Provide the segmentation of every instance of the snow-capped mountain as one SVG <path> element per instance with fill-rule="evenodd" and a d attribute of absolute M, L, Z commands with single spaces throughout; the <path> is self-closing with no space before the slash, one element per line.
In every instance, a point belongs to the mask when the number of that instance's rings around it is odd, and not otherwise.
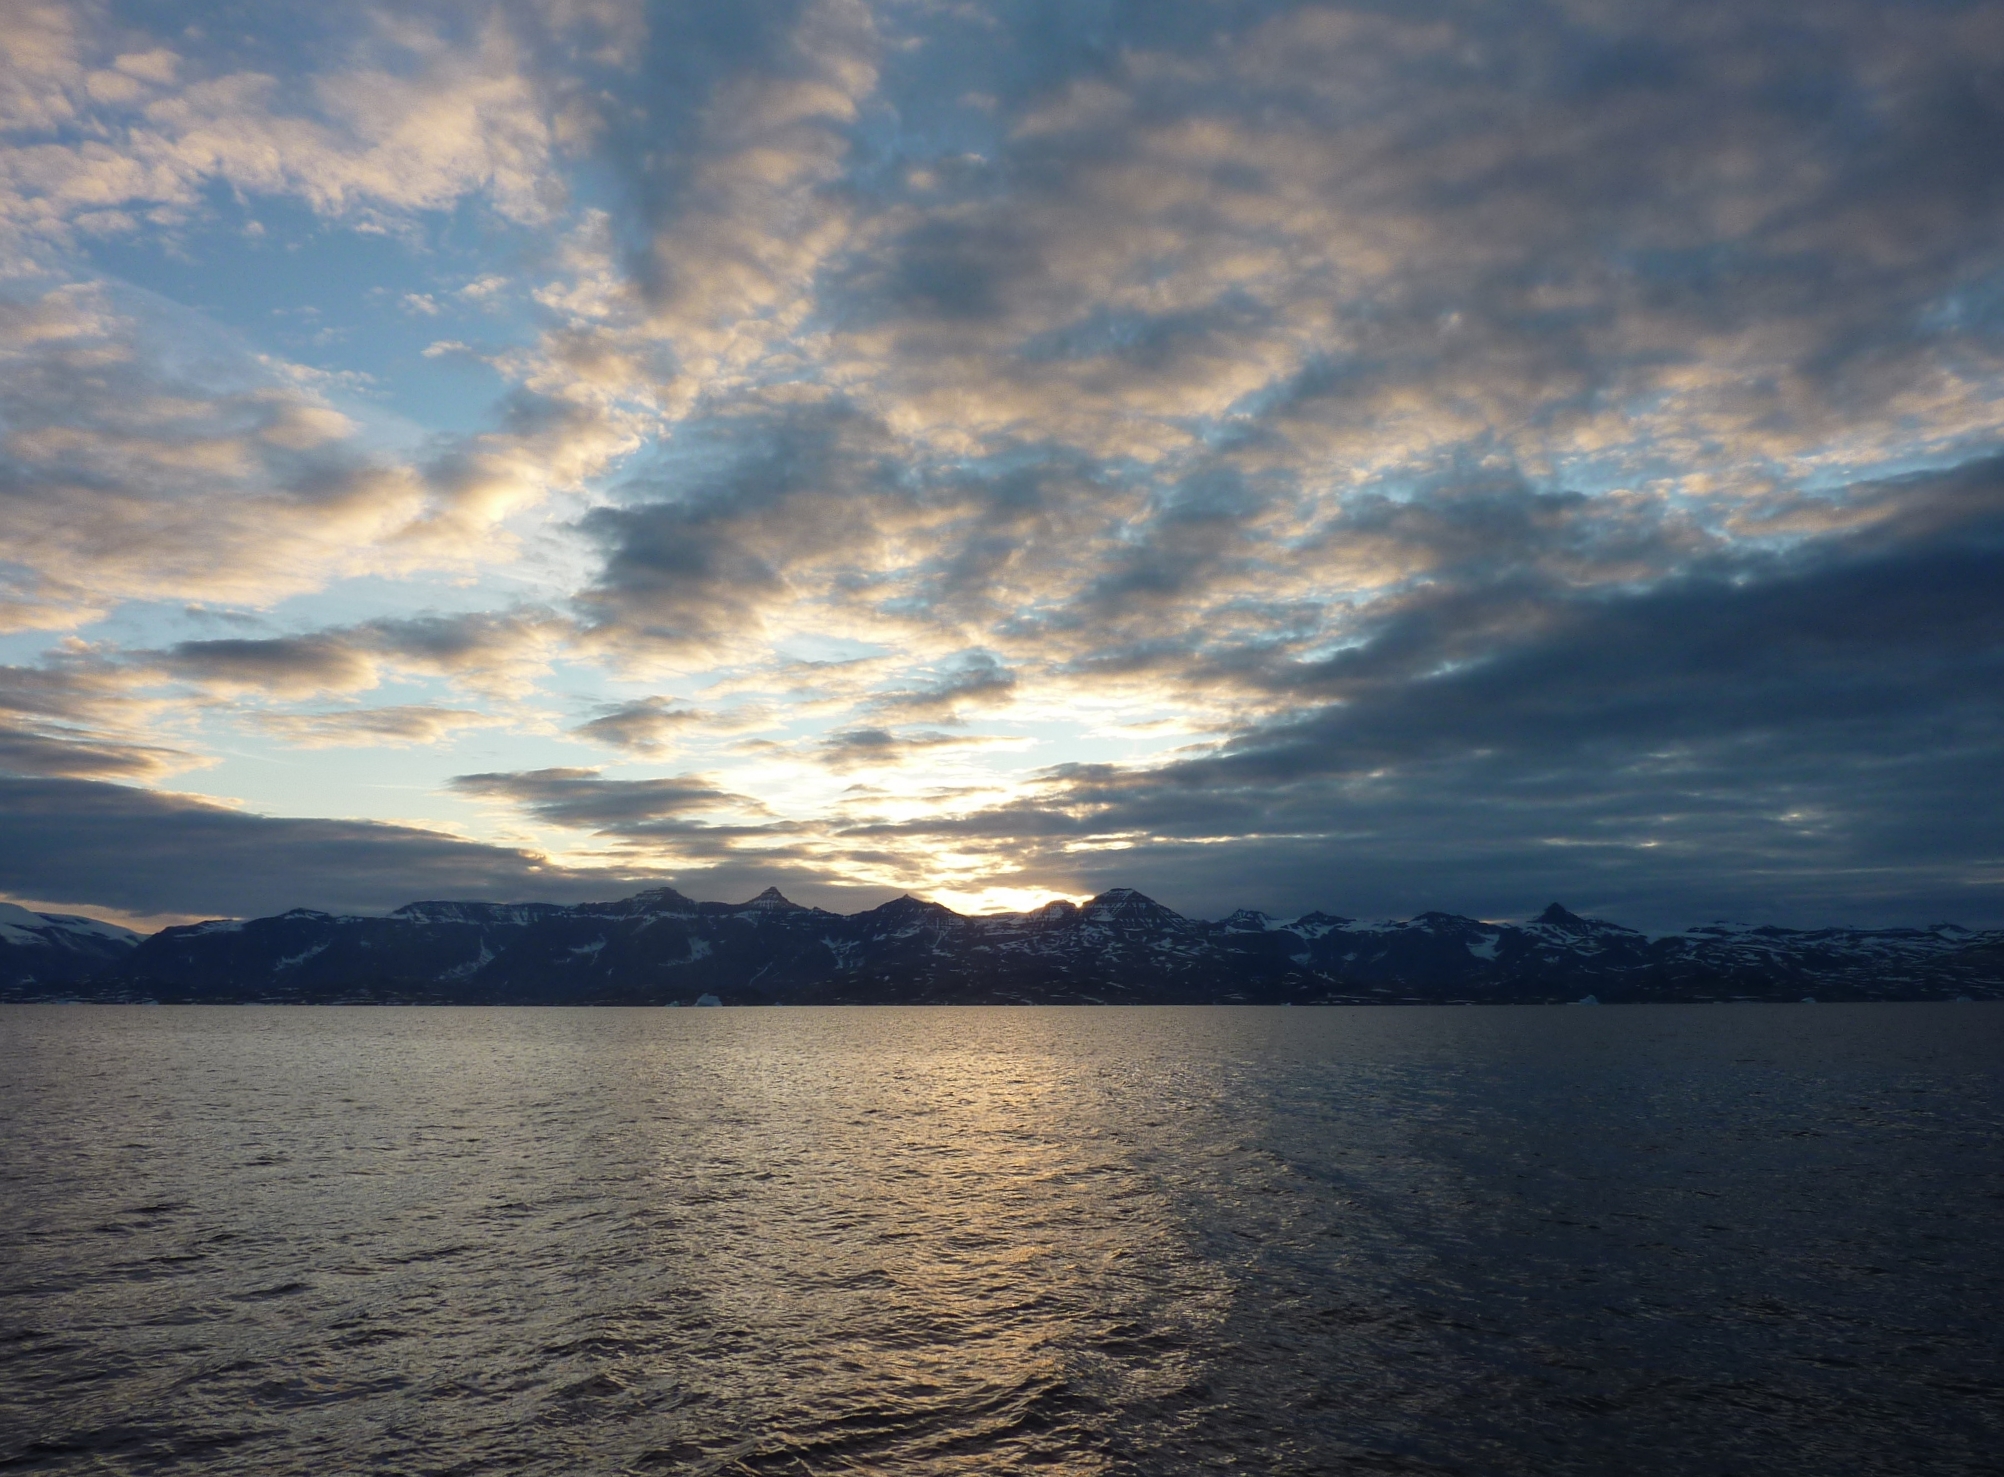
<path fill-rule="evenodd" d="M 697 902 L 667 888 L 584 905 L 417 902 L 384 917 L 338 916 L 312 911 L 167 929 L 99 964 L 84 994 L 103 999 L 685 1004 L 710 995 L 729 1003 L 1345 1002 L 1598 1000 L 2004 998 L 2004 932 L 1955 928 L 1799 931 L 1714 924 L 1659 938 L 1552 906 L 1530 923 L 1493 922 L 1432 911 L 1407 920 L 1364 921 L 1318 912 L 1287 920 L 1244 909 L 1214 923 L 1185 917 L 1123 887 L 1076 906 L 1062 900 L 1025 913 L 970 917 L 910 896 L 849 916 L 794 904 L 773 888 L 742 904 Z M 42 978 L 0 990 L 15 999 L 81 992 L 44 988 Z"/>
<path fill-rule="evenodd" d="M 54 994 L 104 971 L 128 955 L 141 941 L 141 935 L 116 925 L 77 915 L 33 912 L 12 904 L 0 903 L 0 990 Z"/>

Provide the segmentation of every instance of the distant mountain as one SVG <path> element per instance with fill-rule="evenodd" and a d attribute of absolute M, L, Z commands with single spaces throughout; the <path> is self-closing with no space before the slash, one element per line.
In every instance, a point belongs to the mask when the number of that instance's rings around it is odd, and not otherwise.
<path fill-rule="evenodd" d="M 87 920 L 21 913 L 12 930 L 48 932 L 37 969 L 0 975 L 0 999 L 81 998 L 105 1000 L 689 1005 L 709 996 L 727 1003 L 1343 1003 L 1603 1000 L 2004 998 L 2004 930 L 1977 933 L 1959 928 L 1801 931 L 1716 924 L 1658 938 L 1552 906 L 1531 923 L 1507 925 L 1432 911 L 1407 920 L 1364 922 L 1319 912 L 1284 921 L 1245 909 L 1213 923 L 1184 917 L 1129 889 L 1112 889 L 1080 907 L 1061 900 L 1027 913 L 969 917 L 909 896 L 851 916 L 796 905 L 771 888 L 745 904 L 700 903 L 663 888 L 614 902 L 577 905 L 418 902 L 383 917 L 338 916 L 301 909 L 275 917 L 170 928 L 144 940 Z M 55 958 L 79 960 L 87 947 L 100 952 L 60 974 Z"/>
<path fill-rule="evenodd" d="M 140 944 L 142 935 L 117 926 L 77 915 L 32 912 L 12 904 L 0 903 L 0 998 L 18 998 L 24 994 L 52 994 L 91 978 L 122 962 Z"/>

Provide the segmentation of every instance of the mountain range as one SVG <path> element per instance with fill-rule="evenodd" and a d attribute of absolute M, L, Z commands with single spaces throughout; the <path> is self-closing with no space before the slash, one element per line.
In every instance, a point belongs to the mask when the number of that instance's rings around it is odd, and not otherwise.
<path fill-rule="evenodd" d="M 1361 921 L 1318 911 L 1286 920 L 1245 909 L 1213 922 L 1185 917 L 1130 889 L 1115 888 L 1079 905 L 1059 900 L 1025 913 L 970 916 L 909 896 L 848 916 L 792 903 L 773 888 L 742 904 L 698 902 L 664 888 L 601 904 L 415 902 L 384 916 L 343 916 L 302 909 L 271 917 L 194 923 L 143 936 L 96 920 L 0 905 L 0 1000 L 482 1004 L 1331 1003 L 1925 999 L 2004 998 L 2004 931 L 1956 927 L 1797 930 L 1718 923 L 1658 937 L 1552 906 L 1529 923 L 1492 922 L 1434 911 L 1403 920 Z"/>

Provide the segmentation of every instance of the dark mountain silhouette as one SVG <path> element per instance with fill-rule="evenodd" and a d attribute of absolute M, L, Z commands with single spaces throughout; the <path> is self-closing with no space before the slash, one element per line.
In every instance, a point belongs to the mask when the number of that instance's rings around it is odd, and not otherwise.
<path fill-rule="evenodd" d="M 419 901 L 382 917 L 338 916 L 302 909 L 273 917 L 173 927 L 145 939 L 88 920 L 24 913 L 0 943 L 0 999 L 689 1005 L 710 996 L 729 1004 L 942 1003 L 1326 1003 L 1603 1000 L 2004 998 L 2004 932 L 1956 928 L 1806 931 L 1713 924 L 1658 938 L 1552 906 L 1529 924 L 1494 923 L 1441 912 L 1370 923 L 1319 912 L 1286 921 L 1245 909 L 1213 923 L 1184 917 L 1130 889 L 1113 889 L 1079 906 L 1060 900 L 1026 913 L 970 917 L 909 895 L 851 916 L 797 905 L 772 888 L 743 904 L 697 902 L 665 887 L 613 902 L 576 905 Z"/>

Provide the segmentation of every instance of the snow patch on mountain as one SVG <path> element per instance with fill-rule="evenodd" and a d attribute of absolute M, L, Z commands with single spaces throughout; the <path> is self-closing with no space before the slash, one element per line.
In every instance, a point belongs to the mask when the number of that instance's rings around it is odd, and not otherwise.
<path fill-rule="evenodd" d="M 0 942 L 20 946 L 44 946 L 59 940 L 79 941 L 88 939 L 116 945 L 136 946 L 142 936 L 131 930 L 96 919 L 80 915 L 35 912 L 11 903 L 0 902 Z"/>

